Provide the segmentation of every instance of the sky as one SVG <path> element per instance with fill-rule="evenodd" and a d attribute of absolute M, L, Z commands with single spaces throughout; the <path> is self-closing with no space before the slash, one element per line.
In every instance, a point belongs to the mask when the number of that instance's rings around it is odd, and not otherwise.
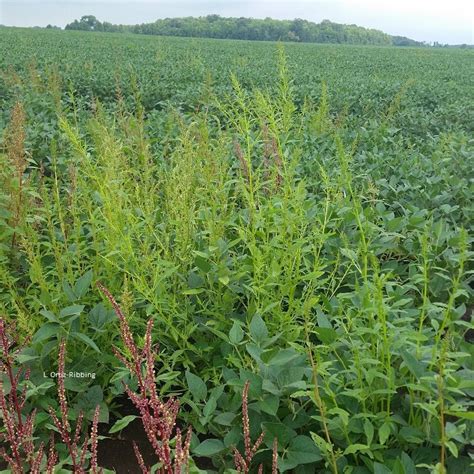
<path fill-rule="evenodd" d="M 11 26 L 45 26 L 51 24 L 63 27 L 75 19 L 88 14 L 95 15 L 99 20 L 125 24 L 152 22 L 159 18 L 187 16 L 201 16 L 209 14 L 218 14 L 222 16 L 285 19 L 303 18 L 318 23 L 324 19 L 340 23 L 356 24 L 361 26 L 379 29 L 389 34 L 405 36 L 421 41 L 455 44 L 465 43 L 474 44 L 474 0 L 238 0 L 102 0 L 98 1 L 84 0 L 0 0 L 0 24 Z"/>

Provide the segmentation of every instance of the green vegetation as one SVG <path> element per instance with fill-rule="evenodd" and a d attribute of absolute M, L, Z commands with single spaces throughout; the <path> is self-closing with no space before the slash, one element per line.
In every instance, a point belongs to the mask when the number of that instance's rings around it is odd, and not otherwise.
<path fill-rule="evenodd" d="M 123 381 L 137 388 L 112 352 L 114 344 L 125 354 L 117 316 L 93 283 L 102 281 L 119 302 L 135 335 L 144 335 L 149 318 L 154 320 L 152 338 L 160 347 L 155 374 L 160 396 L 176 395 L 181 399 L 180 425 L 192 425 L 191 457 L 208 472 L 232 472 L 232 445 L 244 453 L 241 420 L 242 391 L 247 380 L 251 440 L 266 433 L 253 462 L 271 470 L 273 439 L 278 438 L 279 472 L 314 473 L 461 473 L 470 471 L 469 446 L 472 442 L 473 352 L 470 313 L 472 306 L 472 208 L 474 51 L 243 42 L 44 30 L 1 29 L 0 34 L 0 131 L 0 314 L 16 324 L 20 338 L 32 337 L 17 359 L 31 371 L 27 395 L 28 407 L 55 406 L 56 386 L 43 374 L 56 370 L 60 340 L 66 336 L 69 369 L 96 373 L 96 378 L 66 379 L 71 418 L 82 408 L 90 421 L 98 404 L 101 424 L 119 419 Z M 51 423 L 48 414 L 36 418 L 37 431 L 47 440 Z"/>
<path fill-rule="evenodd" d="M 157 20 L 153 23 L 134 25 L 115 25 L 108 22 L 100 22 L 95 16 L 87 15 L 65 26 L 65 30 L 73 30 L 103 32 L 124 32 L 149 35 L 230 39 L 266 41 L 277 41 L 321 43 L 371 44 L 375 45 L 420 46 L 425 44 L 404 37 L 388 35 L 378 30 L 365 28 L 354 25 L 344 25 L 325 20 L 318 24 L 303 19 L 287 20 L 240 18 L 225 18 L 218 15 L 209 15 L 205 17 L 168 18 Z"/>

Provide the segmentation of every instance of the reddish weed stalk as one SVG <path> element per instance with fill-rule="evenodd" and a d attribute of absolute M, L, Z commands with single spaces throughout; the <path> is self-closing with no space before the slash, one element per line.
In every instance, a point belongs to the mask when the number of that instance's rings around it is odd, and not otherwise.
<path fill-rule="evenodd" d="M 233 446 L 234 456 L 234 464 L 238 472 L 245 474 L 249 474 L 252 461 L 260 446 L 264 438 L 265 434 L 263 431 L 252 447 L 252 444 L 250 434 L 250 427 L 248 411 L 248 394 L 250 385 L 249 381 L 246 381 L 242 395 L 242 417 L 244 441 L 244 456 Z M 272 474 L 277 474 L 278 470 L 278 466 L 277 439 L 275 438 L 273 442 L 272 465 Z M 263 474 L 263 466 L 261 463 L 258 468 L 258 473 Z"/>
<path fill-rule="evenodd" d="M 5 434 L 0 435 L 0 441 L 4 442 L 9 449 L 0 449 L 0 455 L 8 464 L 13 474 L 22 474 L 26 473 L 37 474 L 46 472 L 52 474 L 58 461 L 58 456 L 55 449 L 54 436 L 51 436 L 50 449 L 46 455 L 44 442 L 37 449 L 34 443 L 34 426 L 36 410 L 27 415 L 23 415 L 26 399 L 26 387 L 20 388 L 20 382 L 29 380 L 29 372 L 18 368 L 15 374 L 14 358 L 24 347 L 10 337 L 14 332 L 12 328 L 8 328 L 4 320 L 0 317 L 0 347 L 1 357 L 0 374 L 5 374 L 11 386 L 9 394 L 6 395 L 3 386 L 3 379 L 0 379 L 0 409 L 6 430 Z M 59 377 L 58 392 L 60 403 L 61 419 L 60 421 L 51 407 L 49 411 L 64 443 L 68 447 L 71 457 L 74 474 L 86 474 L 86 455 L 88 451 L 87 447 L 89 439 L 86 435 L 80 456 L 78 450 L 78 445 L 81 435 L 83 415 L 79 416 L 73 439 L 70 435 L 70 427 L 68 419 L 68 409 L 65 392 L 64 377 Z M 99 407 L 97 407 L 94 418 L 91 439 L 91 464 L 88 472 L 95 474 L 102 472 L 97 466 L 97 431 L 99 419 Z M 65 345 L 64 341 L 60 344 L 59 363 L 59 373 L 64 375 L 65 363 Z"/>
<path fill-rule="evenodd" d="M 0 435 L 0 441 L 4 442 L 9 448 L 8 452 L 3 447 L 0 451 L 0 455 L 8 464 L 14 474 L 22 474 L 26 472 L 39 473 L 39 468 L 43 455 L 44 446 L 42 444 L 37 453 L 32 440 L 36 410 L 24 418 L 22 413 L 26 400 L 26 387 L 20 388 L 21 382 L 29 380 L 29 372 L 18 368 L 15 374 L 14 361 L 15 356 L 21 351 L 22 346 L 9 335 L 16 333 L 12 327 L 8 328 L 4 320 L 0 317 L 0 344 L 1 348 L 0 371 L 0 408 L 6 433 Z M 3 374 L 5 374 L 10 386 L 10 392 L 6 395 L 3 385 Z"/>
<path fill-rule="evenodd" d="M 128 355 L 121 354 L 116 347 L 114 351 L 117 357 L 137 380 L 138 384 L 138 392 L 134 392 L 125 384 L 125 388 L 129 397 L 139 411 L 144 429 L 149 440 L 161 465 L 157 473 L 162 474 L 180 474 L 188 467 L 189 453 L 192 432 L 190 427 L 184 440 L 180 430 L 176 428 L 174 456 L 171 446 L 172 437 L 180 405 L 177 399 L 171 398 L 164 402 L 160 399 L 156 389 L 154 364 L 157 354 L 152 345 L 152 338 L 153 320 L 148 321 L 143 349 L 139 350 L 134 340 L 127 320 L 120 307 L 111 294 L 101 283 L 96 283 L 99 289 L 111 303 L 120 323 L 120 331 L 122 340 Z M 147 474 L 151 473 L 151 469 L 146 466 L 138 447 L 134 442 L 134 448 L 137 460 L 143 473 Z"/>
<path fill-rule="evenodd" d="M 58 395 L 60 407 L 61 419 L 59 419 L 52 407 L 49 407 L 49 412 L 64 444 L 65 444 L 69 452 L 74 474 L 85 474 L 86 470 L 85 466 L 87 462 L 86 457 L 89 451 L 88 447 L 90 439 L 91 443 L 90 453 L 91 455 L 91 460 L 89 472 L 96 474 L 103 472 L 97 465 L 98 427 L 100 411 L 99 406 L 96 407 L 93 420 L 91 435 L 86 434 L 82 443 L 81 449 L 79 449 L 81 443 L 82 425 L 84 413 L 80 412 L 76 423 L 76 427 L 72 435 L 69 419 L 69 410 L 67 402 L 64 381 L 65 367 L 66 345 L 64 340 L 60 342 L 58 374 Z"/>
<path fill-rule="evenodd" d="M 264 146 L 263 160 L 264 168 L 264 178 L 265 182 L 269 181 L 272 173 L 271 169 L 275 168 L 275 182 L 274 184 L 276 192 L 283 186 L 283 161 L 279 150 L 277 141 L 273 135 L 271 138 L 267 123 L 263 123 L 262 130 Z"/>
<path fill-rule="evenodd" d="M 27 162 L 25 154 L 25 147 L 26 133 L 25 129 L 26 117 L 23 106 L 20 102 L 17 102 L 12 109 L 11 120 L 7 130 L 5 144 L 7 155 L 14 169 L 14 175 L 17 180 L 17 188 L 13 187 L 11 190 L 12 211 L 11 226 L 14 230 L 20 225 L 22 217 L 24 211 L 23 206 L 23 199 L 24 173 L 27 167 Z M 12 249 L 15 247 L 17 234 L 13 231 L 11 245 Z"/>
<path fill-rule="evenodd" d="M 235 139 L 233 145 L 234 143 L 234 149 L 240 164 L 240 166 L 241 172 L 247 183 L 251 182 L 250 181 L 250 172 L 248 164 L 241 146 L 239 142 Z"/>

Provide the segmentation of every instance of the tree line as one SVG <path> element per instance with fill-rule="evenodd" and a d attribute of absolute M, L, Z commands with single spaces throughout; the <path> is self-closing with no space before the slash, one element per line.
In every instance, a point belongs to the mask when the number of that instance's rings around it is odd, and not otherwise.
<path fill-rule="evenodd" d="M 125 32 L 138 34 L 191 37 L 269 41 L 281 41 L 319 43 L 337 43 L 412 46 L 425 45 L 405 37 L 389 35 L 379 30 L 366 28 L 355 25 L 344 25 L 325 20 L 318 24 L 303 19 L 287 20 L 240 18 L 228 18 L 217 15 L 210 15 L 203 17 L 192 17 L 159 19 L 152 23 L 146 23 L 134 25 L 119 25 L 106 22 L 100 22 L 95 16 L 87 15 L 66 25 L 65 29 L 72 30 L 107 32 Z"/>

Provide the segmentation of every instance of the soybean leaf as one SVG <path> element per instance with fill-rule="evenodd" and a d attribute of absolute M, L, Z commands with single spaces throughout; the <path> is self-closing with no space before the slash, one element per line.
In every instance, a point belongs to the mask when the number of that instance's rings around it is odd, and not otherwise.
<path fill-rule="evenodd" d="M 268 330 L 265 323 L 262 318 L 259 314 L 255 314 L 250 324 L 250 334 L 253 339 L 257 342 L 261 342 L 268 337 Z"/>
<path fill-rule="evenodd" d="M 47 323 L 40 327 L 40 328 L 35 334 L 32 340 L 32 343 L 35 344 L 49 338 L 54 335 L 58 334 L 58 333 L 60 329 L 60 325 L 56 323 Z"/>
<path fill-rule="evenodd" d="M 73 290 L 75 294 L 77 299 L 79 299 L 83 297 L 87 292 L 91 284 L 93 275 L 92 270 L 88 270 L 83 276 L 78 279 L 74 286 L 74 290 Z"/>
<path fill-rule="evenodd" d="M 193 397 L 196 401 L 200 401 L 205 399 L 207 395 L 207 389 L 206 385 L 202 379 L 188 371 L 187 370 L 185 375 L 189 389 Z"/>
<path fill-rule="evenodd" d="M 324 343 L 322 344 L 328 345 L 334 342 L 337 338 L 337 333 L 334 329 L 330 328 L 322 327 L 316 327 L 318 328 L 314 328 L 314 330 L 317 334 L 319 339 Z"/>
<path fill-rule="evenodd" d="M 311 438 L 303 435 L 299 435 L 292 439 L 287 451 L 288 451 L 287 457 L 279 464 L 282 471 L 292 469 L 297 466 L 311 463 L 322 460 L 322 456 L 320 450 Z"/>
<path fill-rule="evenodd" d="M 60 319 L 61 318 L 65 318 L 71 316 L 80 315 L 84 309 L 84 305 L 73 305 L 62 309 L 59 314 Z"/>
<path fill-rule="evenodd" d="M 101 353 L 100 349 L 98 347 L 93 340 L 89 338 L 89 337 L 82 333 L 77 332 L 73 332 L 75 333 L 72 333 L 72 336 L 82 341 L 87 345 L 96 351 L 96 352 Z"/>
<path fill-rule="evenodd" d="M 417 359 L 411 354 L 406 351 L 402 349 L 401 354 L 405 364 L 408 368 L 418 379 L 425 375 L 426 371 L 426 366 Z"/>
<path fill-rule="evenodd" d="M 224 443 L 220 440 L 216 439 L 207 439 L 198 445 L 193 451 L 195 455 L 202 456 L 211 456 L 217 454 L 225 449 Z"/>
<path fill-rule="evenodd" d="M 229 339 L 232 344 L 239 344 L 242 340 L 244 336 L 244 333 L 239 323 L 235 322 L 234 322 L 232 327 L 229 333 Z"/>

